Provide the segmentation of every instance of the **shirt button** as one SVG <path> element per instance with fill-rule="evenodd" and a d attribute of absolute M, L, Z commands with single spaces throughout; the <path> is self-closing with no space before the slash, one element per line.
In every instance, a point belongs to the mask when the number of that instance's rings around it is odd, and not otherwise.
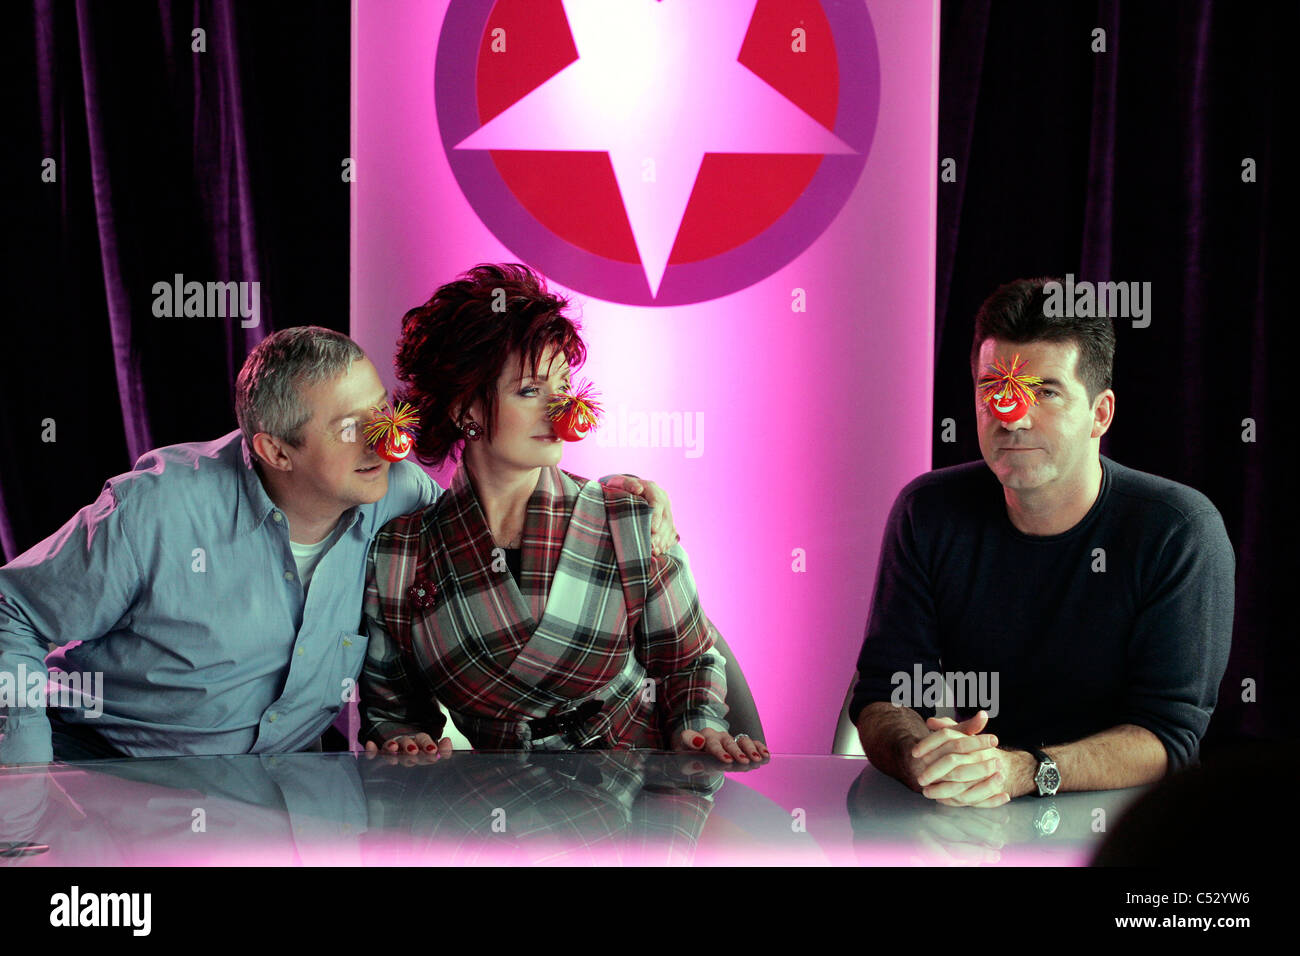
<path fill-rule="evenodd" d="M 293 572 L 286 570 L 284 573 L 284 577 L 286 581 L 290 581 L 294 580 L 294 576 Z"/>
<path fill-rule="evenodd" d="M 272 712 L 268 717 L 269 722 L 275 722 L 277 718 L 278 714 Z"/>
<path fill-rule="evenodd" d="M 277 511 L 275 511 L 272 516 L 274 521 L 277 523 L 281 523 L 283 521 L 283 517 L 281 513 Z"/>
<path fill-rule="evenodd" d="M 296 651 L 296 655 L 299 656 L 303 656 L 303 650 L 300 646 Z"/>

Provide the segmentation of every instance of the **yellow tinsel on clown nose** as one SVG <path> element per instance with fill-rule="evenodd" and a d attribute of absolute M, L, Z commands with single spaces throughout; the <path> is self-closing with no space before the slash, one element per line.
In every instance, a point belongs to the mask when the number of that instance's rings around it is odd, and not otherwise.
<path fill-rule="evenodd" d="M 598 394 L 591 382 L 587 381 L 575 388 L 558 394 L 548 402 L 548 414 L 552 421 L 558 421 L 567 417 L 570 423 L 578 429 L 591 429 L 596 427 L 603 410 L 596 398 Z"/>
<path fill-rule="evenodd" d="M 979 388 L 983 400 L 991 402 L 996 398 L 1011 398 L 1014 402 L 1032 406 L 1038 404 L 1038 397 L 1032 386 L 1043 384 L 1043 379 L 1037 376 L 1019 374 L 1029 362 L 1021 362 L 1018 352 L 1013 358 L 1009 366 L 1000 359 L 985 367 L 990 370 L 980 379 Z"/>
<path fill-rule="evenodd" d="M 382 408 L 377 406 L 374 410 L 380 413 L 369 421 L 364 430 L 364 437 L 367 443 L 373 446 L 383 441 L 396 441 L 401 433 L 405 433 L 413 437 L 418 429 L 419 419 L 413 407 L 408 403 L 400 401 L 395 410 L 391 403 L 386 402 Z"/>

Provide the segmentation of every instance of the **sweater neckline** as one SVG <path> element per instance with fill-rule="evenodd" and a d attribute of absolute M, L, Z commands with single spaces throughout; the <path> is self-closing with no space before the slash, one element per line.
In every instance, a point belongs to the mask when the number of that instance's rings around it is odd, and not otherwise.
<path fill-rule="evenodd" d="M 1028 542 L 1039 543 L 1053 543 L 1063 541 L 1086 530 L 1096 519 L 1103 507 L 1109 494 L 1113 481 L 1114 464 L 1104 456 L 1098 455 L 1103 474 L 1101 483 L 1097 497 L 1088 511 L 1074 526 L 1062 532 L 1051 535 L 1034 535 L 1025 533 L 1016 527 L 1007 510 L 1004 494 L 1000 496 L 998 504 L 999 510 L 1006 527 L 1015 538 Z M 1002 484 L 995 480 L 998 490 L 1002 492 Z"/>

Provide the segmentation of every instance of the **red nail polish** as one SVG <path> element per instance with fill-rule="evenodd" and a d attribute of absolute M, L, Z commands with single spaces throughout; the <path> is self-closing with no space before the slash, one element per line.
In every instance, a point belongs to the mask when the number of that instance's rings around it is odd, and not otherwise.
<path fill-rule="evenodd" d="M 696 747 L 701 747 L 704 743 L 704 739 L 701 735 L 696 735 L 692 741 L 692 745 Z"/>
<path fill-rule="evenodd" d="M 431 752 L 435 750 L 435 746 L 431 744 L 432 745 L 426 745 L 426 749 L 425 747 L 426 752 Z"/>

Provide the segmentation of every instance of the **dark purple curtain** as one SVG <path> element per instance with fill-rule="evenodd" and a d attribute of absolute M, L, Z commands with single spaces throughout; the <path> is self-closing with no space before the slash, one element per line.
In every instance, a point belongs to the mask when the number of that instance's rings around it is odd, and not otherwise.
<path fill-rule="evenodd" d="M 16 299 L 9 314 L 7 372 L 0 380 L 0 543 L 6 560 L 37 542 L 96 496 L 106 477 L 130 469 L 139 454 L 160 445 L 213 438 L 235 427 L 232 403 L 234 378 L 249 349 L 278 326 L 312 323 L 347 331 L 349 188 L 340 175 L 349 140 L 349 5 L 343 0 L 311 6 L 221 2 L 36 2 L 7 12 L 4 48 L 23 80 L 11 90 L 10 142 L 18 160 L 6 270 Z M 180 274 L 186 282 L 260 282 L 259 319 L 154 316 L 155 286 Z"/>
<path fill-rule="evenodd" d="M 1278 144 L 1293 102 L 1284 92 L 1291 59 L 1286 47 L 1297 26 L 1297 5 L 1214 2 L 1049 4 L 975 1 L 943 3 L 939 155 L 956 159 L 957 180 L 939 184 L 935 468 L 979 458 L 968 360 L 975 310 L 996 286 L 1013 278 L 1072 273 L 1080 279 L 1151 282 L 1150 327 L 1117 319 L 1116 418 L 1102 452 L 1127 465 L 1184 483 L 1205 493 L 1222 513 L 1238 559 L 1234 646 L 1205 748 L 1233 738 L 1274 736 L 1280 723 L 1294 626 L 1282 597 L 1288 560 L 1281 544 L 1294 528 L 1295 509 L 1283 491 L 1290 433 L 1280 405 L 1282 290 L 1283 209 L 1294 209 L 1294 188 Z M 938 423 L 949 417 L 958 423 L 955 443 L 944 443 Z M 1242 680 L 1257 681 L 1258 701 L 1242 701 Z M 1093 30 L 1105 30 L 1106 53 L 1093 52 Z M 1255 421 L 1256 441 L 1243 442 L 1243 418 Z M 1243 160 L 1255 163 L 1255 182 L 1243 182 Z"/>

